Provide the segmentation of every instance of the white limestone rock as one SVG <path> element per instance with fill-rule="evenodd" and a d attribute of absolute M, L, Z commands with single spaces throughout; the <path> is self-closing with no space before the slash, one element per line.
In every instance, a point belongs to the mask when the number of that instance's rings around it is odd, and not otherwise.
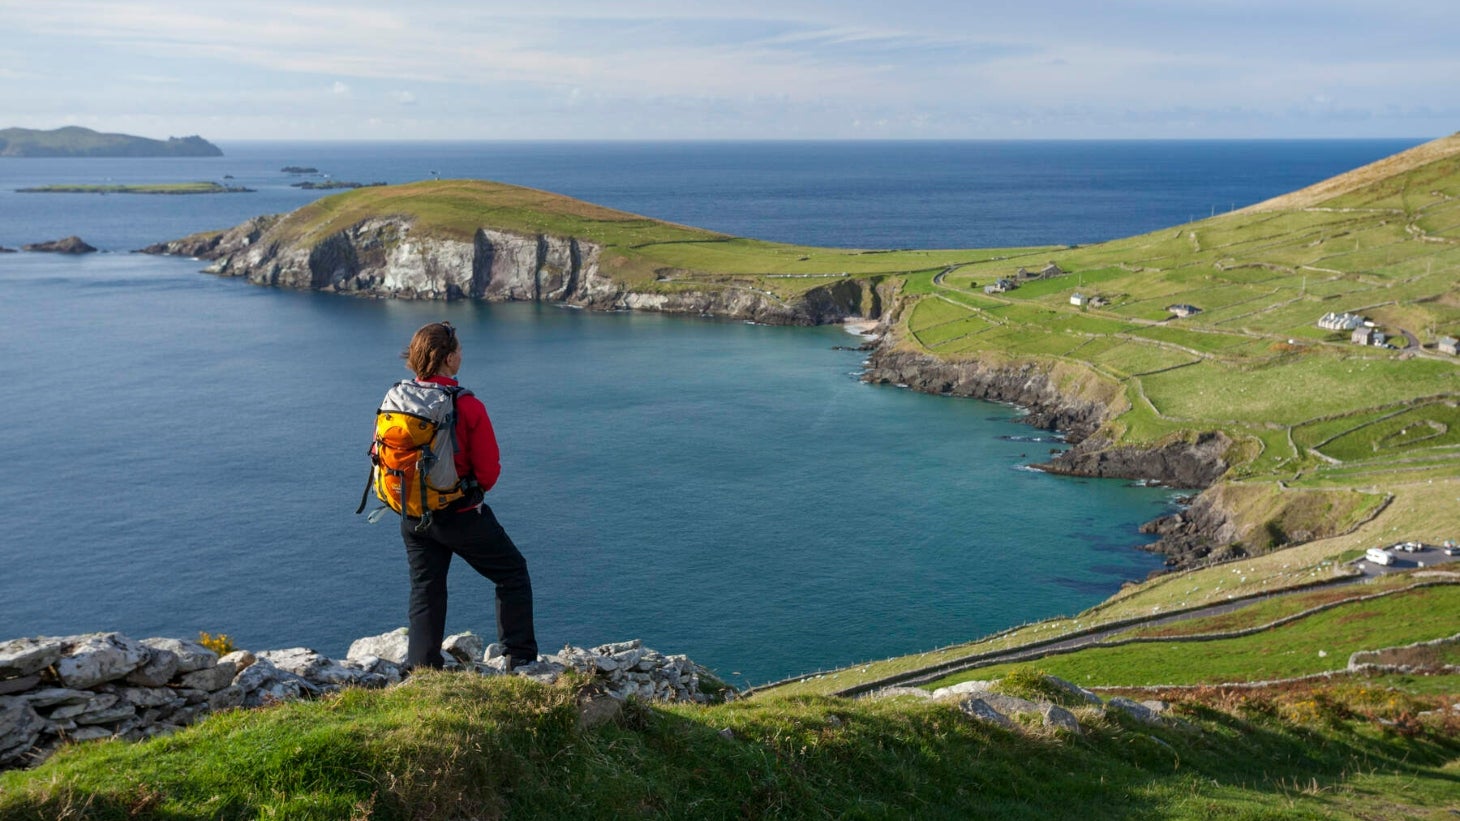
<path fill-rule="evenodd" d="M 175 654 L 178 659 L 176 674 L 184 674 L 207 668 L 217 664 L 218 654 L 198 642 L 180 639 L 151 637 L 142 640 L 140 643 L 153 650 L 164 650 Z"/>
<path fill-rule="evenodd" d="M 464 666 L 473 666 L 476 662 L 485 660 L 485 646 L 481 638 L 471 632 L 450 635 L 443 641 L 442 648 L 443 653 L 453 657 Z"/>
<path fill-rule="evenodd" d="M 931 697 L 936 700 L 951 699 L 973 694 L 992 692 L 995 681 L 983 680 L 970 680 L 939 688 L 932 691 Z"/>
<path fill-rule="evenodd" d="M 126 676 L 127 683 L 146 687 L 158 687 L 167 683 L 178 673 L 179 659 L 177 654 L 165 649 L 149 647 L 149 659 Z"/>
<path fill-rule="evenodd" d="M 347 653 L 347 659 L 358 659 L 368 657 L 375 657 L 386 660 L 398 665 L 404 664 L 408 648 L 408 641 L 407 629 L 403 627 L 380 635 L 361 638 L 352 643 Z"/>
<path fill-rule="evenodd" d="M 223 689 L 231 684 L 237 672 L 236 666 L 232 663 L 221 662 L 211 667 L 198 670 L 182 675 L 178 682 L 181 687 L 213 692 Z"/>
<path fill-rule="evenodd" d="M 122 634 L 113 632 L 68 637 L 66 652 L 53 666 L 62 685 L 73 688 L 85 688 L 123 677 L 150 659 L 150 651 L 145 645 Z"/>
<path fill-rule="evenodd" d="M 0 643 L 0 679 L 17 678 L 30 675 L 46 668 L 57 662 L 65 653 L 67 640 L 63 638 L 38 637 L 17 639 Z"/>

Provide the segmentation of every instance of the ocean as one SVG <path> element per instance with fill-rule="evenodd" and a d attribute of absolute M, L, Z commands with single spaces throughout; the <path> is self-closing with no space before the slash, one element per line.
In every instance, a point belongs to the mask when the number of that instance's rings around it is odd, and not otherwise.
<path fill-rule="evenodd" d="M 396 302 L 274 290 L 198 273 L 200 262 L 125 253 L 144 245 L 295 208 L 327 193 L 297 189 L 285 165 L 318 167 L 317 179 L 400 182 L 431 177 L 482 177 L 542 188 L 661 219 L 771 240 L 846 247 L 976 247 L 1090 242 L 1152 230 L 1278 195 L 1416 144 L 1418 140 L 1249 142 L 226 144 L 221 159 L 0 159 L 0 247 L 77 235 L 106 252 L 82 257 L 0 253 L 0 378 L 14 390 L 6 481 L 0 484 L 0 639 L 118 629 L 134 636 L 226 633 L 251 650 L 304 645 L 341 656 L 351 640 L 405 623 L 405 558 L 392 520 L 371 526 L 353 513 L 364 483 L 371 414 L 386 386 L 406 374 L 397 356 L 415 326 L 444 318 L 460 327 L 467 355 L 461 378 L 485 400 L 503 447 L 504 476 L 488 501 L 530 561 L 543 650 L 636 638 L 664 652 L 685 653 L 741 685 L 961 642 L 1014 624 L 1082 610 L 1159 566 L 1135 528 L 1172 507 L 1172 490 L 1046 475 L 1027 469 L 1062 444 L 1018 422 L 1019 409 L 859 383 L 859 339 L 838 328 L 779 328 L 639 313 L 596 314 L 548 305 Z M 21 194 L 15 188 L 62 183 L 143 183 L 202 179 L 250 187 L 254 193 L 189 196 Z M 447 630 L 494 631 L 490 585 L 458 562 Z"/>

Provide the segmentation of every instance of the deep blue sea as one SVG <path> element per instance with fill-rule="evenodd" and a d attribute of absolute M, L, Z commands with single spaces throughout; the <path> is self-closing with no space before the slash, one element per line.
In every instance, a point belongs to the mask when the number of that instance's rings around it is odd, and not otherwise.
<path fill-rule="evenodd" d="M 684 652 L 740 685 L 950 644 L 1030 620 L 1083 610 L 1161 563 L 1138 549 L 1137 525 L 1170 509 L 1172 491 L 1043 475 L 1024 468 L 1060 444 L 1016 421 L 1017 409 L 859 383 L 858 339 L 837 328 L 779 328 L 638 313 L 596 314 L 550 306 L 406 303 L 272 290 L 198 273 L 199 262 L 124 253 L 147 244 L 298 207 L 324 194 L 293 188 L 283 165 L 314 166 L 334 180 L 402 182 L 436 176 L 489 178 L 542 188 L 654 217 L 769 240 L 851 247 L 977 247 L 1091 242 L 1160 228 L 1281 194 L 1416 144 L 1420 140 L 1196 142 L 227 144 L 220 159 L 0 159 L 0 247 L 77 235 L 108 252 L 77 258 L 32 253 L 0 254 L 0 378 L 12 393 L 0 494 L 0 638 L 117 629 L 136 636 L 224 632 L 251 650 L 303 645 L 340 656 L 351 640 L 405 623 L 405 558 L 392 520 L 372 526 L 355 516 L 375 403 L 404 370 L 396 355 L 416 326 L 443 318 L 461 327 L 466 356 L 461 378 L 485 400 L 502 444 L 504 476 L 488 500 L 530 561 L 543 649 L 637 638 L 665 652 Z M 215 180 L 257 189 L 254 193 L 183 197 L 15 193 L 32 184 Z M 447 629 L 494 633 L 490 584 L 457 563 Z"/>

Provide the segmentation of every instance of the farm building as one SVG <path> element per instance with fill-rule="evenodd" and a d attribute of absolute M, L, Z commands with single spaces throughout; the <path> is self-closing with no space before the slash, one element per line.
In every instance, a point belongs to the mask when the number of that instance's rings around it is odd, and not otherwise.
<path fill-rule="evenodd" d="M 1059 267 L 1056 263 L 1050 262 L 1045 268 L 1040 271 L 1040 276 L 1047 277 L 1058 276 L 1067 273 Z"/>
<path fill-rule="evenodd" d="M 1339 314 L 1334 312 L 1328 312 L 1318 320 L 1317 326 L 1322 329 L 1336 331 L 1351 331 L 1363 325 L 1365 321 L 1363 317 L 1350 313 Z"/>
<path fill-rule="evenodd" d="M 1361 345 L 1369 345 L 1380 344 L 1374 341 L 1376 337 L 1380 336 L 1374 328 L 1366 327 L 1360 327 L 1353 330 L 1351 334 L 1351 343 Z"/>
<path fill-rule="evenodd" d="M 1077 292 L 1072 294 L 1069 300 L 1070 304 L 1079 307 L 1083 307 L 1089 303 L 1090 299 L 1087 295 Z"/>
<path fill-rule="evenodd" d="M 1200 312 L 1201 309 L 1193 305 L 1187 304 L 1174 304 L 1167 307 L 1167 311 L 1180 318 L 1188 317 Z"/>
<path fill-rule="evenodd" d="M 1014 289 L 1018 287 L 1016 283 L 1006 278 L 999 278 L 992 284 L 984 286 L 985 293 L 990 294 L 1002 293 Z"/>
<path fill-rule="evenodd" d="M 1437 348 L 1440 352 L 1452 355 L 1457 355 L 1457 346 L 1460 346 L 1460 341 L 1453 337 L 1445 336 L 1438 339 Z"/>

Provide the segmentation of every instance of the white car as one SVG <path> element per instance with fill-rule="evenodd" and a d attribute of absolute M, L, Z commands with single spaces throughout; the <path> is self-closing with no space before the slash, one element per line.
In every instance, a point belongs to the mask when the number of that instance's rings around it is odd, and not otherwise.
<path fill-rule="evenodd" d="M 1364 558 L 1368 561 L 1375 564 L 1387 566 L 1393 564 L 1394 560 L 1393 554 L 1388 551 L 1381 548 L 1369 548 L 1366 552 Z"/>
<path fill-rule="evenodd" d="M 1443 551 L 1447 556 L 1460 556 L 1460 546 L 1451 545 L 1444 548 Z"/>

